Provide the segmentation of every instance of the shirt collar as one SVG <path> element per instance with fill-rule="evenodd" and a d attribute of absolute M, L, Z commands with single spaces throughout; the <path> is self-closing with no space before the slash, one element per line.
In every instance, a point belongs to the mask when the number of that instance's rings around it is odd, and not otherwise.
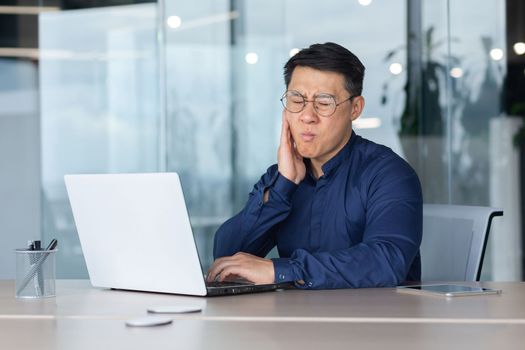
<path fill-rule="evenodd" d="M 353 131 L 349 140 L 337 154 L 329 160 L 322 166 L 322 170 L 325 177 L 329 175 L 329 173 L 335 169 L 342 163 L 350 157 L 352 147 L 360 136 Z M 309 158 L 305 158 L 304 161 L 306 168 L 306 177 L 310 179 L 314 184 L 317 180 L 311 168 L 311 162 Z"/>
<path fill-rule="evenodd" d="M 358 137 L 352 129 L 352 133 L 350 138 L 346 145 L 333 157 L 325 163 L 322 167 L 322 169 L 324 176 L 327 176 L 342 163 L 347 160 L 350 156 L 352 148 L 356 141 Z"/>

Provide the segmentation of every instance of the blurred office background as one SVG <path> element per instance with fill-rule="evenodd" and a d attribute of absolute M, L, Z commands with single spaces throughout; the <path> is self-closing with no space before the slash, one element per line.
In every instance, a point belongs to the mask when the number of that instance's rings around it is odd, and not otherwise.
<path fill-rule="evenodd" d="M 329 0 L 320 2 L 291 0 L 174 0 L 144 1 L 122 0 L 1 0 L 0 5 L 0 241 L 0 278 L 14 278 L 14 248 L 25 246 L 28 239 L 59 239 L 58 278 L 88 278 L 63 181 L 63 174 L 174 171 L 181 175 L 195 236 L 205 269 L 211 263 L 212 237 L 219 225 L 242 207 L 251 188 L 268 166 L 275 163 L 280 130 L 281 96 L 285 89 L 281 67 L 297 50 L 318 42 L 336 41 L 354 52 L 366 66 L 364 90 L 366 109 L 354 126 L 358 134 L 390 147 L 414 166 L 422 182 L 425 202 L 503 207 L 506 216 L 494 222 L 481 279 L 523 280 L 523 228 L 525 112 L 525 4 L 520 0 Z"/>

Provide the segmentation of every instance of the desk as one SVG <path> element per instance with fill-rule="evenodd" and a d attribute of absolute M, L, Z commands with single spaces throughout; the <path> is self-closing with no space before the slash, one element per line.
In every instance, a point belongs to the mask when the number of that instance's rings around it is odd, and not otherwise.
<path fill-rule="evenodd" d="M 12 281 L 0 281 L 0 318 L 8 316 L 12 318 L 33 316 L 66 317 L 82 315 L 91 318 L 104 318 L 125 319 L 145 314 L 148 307 L 159 305 L 197 305 L 203 308 L 203 313 L 183 315 L 184 318 L 243 320 L 256 319 L 318 320 L 332 322 L 372 322 L 376 319 L 396 319 L 401 318 L 408 322 L 412 319 L 420 323 L 422 319 L 442 321 L 450 320 L 475 322 L 479 320 L 485 322 L 523 322 L 525 318 L 525 283 L 517 282 L 499 283 L 485 282 L 481 284 L 486 287 L 503 289 L 503 295 L 493 295 L 447 298 L 399 293 L 392 288 L 327 290 L 317 291 L 289 290 L 285 291 L 209 298 L 138 292 L 109 290 L 92 288 L 87 280 L 57 280 L 57 298 L 27 300 L 14 298 L 14 285 Z"/>
<path fill-rule="evenodd" d="M 88 281 L 57 281 L 57 298 L 34 300 L 18 300 L 14 298 L 14 286 L 12 281 L 1 281 L 0 286 L 0 342 L 2 349 L 33 349 L 40 340 L 43 346 L 38 349 L 96 349 L 100 348 L 153 349 L 175 348 L 190 349 L 283 348 L 347 348 L 352 345 L 361 350 L 369 348 L 412 349 L 474 348 L 478 349 L 519 348 L 525 339 L 525 283 L 482 283 L 483 286 L 503 289 L 503 295 L 494 295 L 448 298 L 402 294 L 391 288 L 373 289 L 310 291 L 293 290 L 278 292 L 210 298 L 202 298 L 135 292 L 103 290 L 89 287 Z M 174 315 L 173 325 L 141 329 L 125 327 L 124 320 L 145 315 L 148 307 L 156 305 L 183 305 L 187 304 L 203 306 L 203 313 Z"/>
<path fill-rule="evenodd" d="M 268 350 L 279 349 L 326 349 L 351 349 L 364 350 L 370 349 L 393 350 L 432 350 L 475 349 L 473 350 L 523 349 L 524 332 L 525 328 L 521 325 L 496 325 L 466 324 L 459 326 L 455 324 L 414 324 L 409 326 L 405 324 L 359 323 L 335 323 L 295 322 L 283 324 L 276 322 L 257 322 L 186 320 L 175 320 L 173 324 L 149 329 L 143 328 L 127 328 L 122 321 L 105 319 L 98 320 L 90 319 L 22 319 L 12 320 L 0 319 L 0 345 L 2 349 L 25 350 L 83 350 L 122 349 L 131 350 L 176 349 L 187 350 L 198 349 L 221 350 L 241 349 L 245 350 L 260 349 Z"/>

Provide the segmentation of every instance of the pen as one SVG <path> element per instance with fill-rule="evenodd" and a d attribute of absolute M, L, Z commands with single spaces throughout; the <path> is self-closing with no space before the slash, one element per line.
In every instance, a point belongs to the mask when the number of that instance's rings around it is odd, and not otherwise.
<path fill-rule="evenodd" d="M 41 295 L 41 291 L 39 282 L 35 279 L 33 284 L 34 286 L 35 291 L 35 295 L 39 296 Z M 36 243 L 37 241 L 30 240 L 28 242 L 28 251 L 35 251 Z M 37 256 L 34 254 L 29 254 L 29 260 L 31 267 L 32 268 L 36 262 Z M 40 241 L 37 242 L 39 242 L 38 246 L 40 247 Z"/>
<path fill-rule="evenodd" d="M 37 291 L 37 295 L 42 296 L 40 295 L 44 295 L 44 288 L 45 284 L 44 283 L 43 273 L 41 268 L 39 268 L 37 272 L 37 287 L 38 285 Z M 35 240 L 33 243 L 33 249 L 36 251 L 41 251 L 42 249 L 40 240 Z"/>
<path fill-rule="evenodd" d="M 49 244 L 38 260 L 35 263 L 27 273 L 17 289 L 17 293 L 20 294 L 27 285 L 35 276 L 49 255 L 51 251 L 55 249 L 58 243 L 56 239 L 53 239 Z"/>

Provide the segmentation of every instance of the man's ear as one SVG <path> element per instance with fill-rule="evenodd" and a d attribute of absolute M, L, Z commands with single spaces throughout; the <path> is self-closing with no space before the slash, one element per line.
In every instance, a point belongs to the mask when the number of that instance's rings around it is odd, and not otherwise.
<path fill-rule="evenodd" d="M 363 97 L 361 96 L 357 96 L 353 98 L 351 109 L 351 120 L 354 121 L 360 116 L 363 110 L 365 105 L 365 101 Z"/>

